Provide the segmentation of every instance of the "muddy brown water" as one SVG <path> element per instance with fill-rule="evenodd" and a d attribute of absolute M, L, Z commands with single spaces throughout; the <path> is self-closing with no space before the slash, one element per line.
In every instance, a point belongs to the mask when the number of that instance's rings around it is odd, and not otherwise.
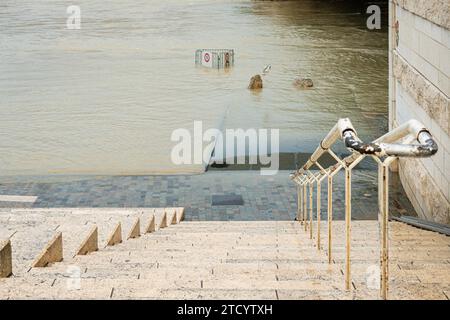
<path fill-rule="evenodd" d="M 66 1 L 3 0 L 0 6 L 0 175 L 93 174 L 153 174 L 201 172 L 202 167 L 194 165 L 175 166 L 170 160 L 170 151 L 174 144 L 169 138 L 173 130 L 179 128 L 192 129 L 194 120 L 202 120 L 205 127 L 213 127 L 221 123 L 224 111 L 229 108 L 226 126 L 232 128 L 280 128 L 281 153 L 310 153 L 339 117 L 350 117 L 361 136 L 368 140 L 383 134 L 387 125 L 387 33 L 368 30 L 359 7 L 328 1 L 293 1 L 271 2 L 239 1 L 190 1 L 180 0 L 158 1 L 77 1 L 81 8 L 81 30 L 66 30 Z M 234 68 L 228 70 L 211 70 L 194 67 L 194 53 L 196 48 L 233 48 L 236 52 Z M 272 64 L 271 72 L 263 77 L 264 89 L 256 94 L 246 90 L 250 77 L 261 72 L 266 64 Z M 298 90 L 291 84 L 297 76 L 313 78 L 314 89 Z"/>

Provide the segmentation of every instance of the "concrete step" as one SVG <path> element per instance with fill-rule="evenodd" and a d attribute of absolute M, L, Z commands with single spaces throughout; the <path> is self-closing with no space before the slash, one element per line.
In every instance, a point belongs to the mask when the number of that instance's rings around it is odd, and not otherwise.
<path fill-rule="evenodd" d="M 345 299 L 378 298 L 379 290 L 371 285 L 369 278 L 375 276 L 378 280 L 379 252 L 378 223 L 374 221 L 352 221 L 352 248 L 351 252 L 352 290 L 348 291 L 344 288 L 345 256 L 345 224 L 341 221 L 333 222 L 332 264 L 328 264 L 327 249 L 327 226 L 325 221 L 320 224 L 322 250 L 316 250 L 317 224 L 313 224 L 313 240 L 300 223 L 291 221 L 231 222 L 218 221 L 183 222 L 134 239 L 125 239 L 137 217 L 141 218 L 141 233 L 152 214 L 156 214 L 156 222 L 160 223 L 164 210 L 114 209 L 111 214 L 106 210 L 101 211 L 102 215 L 97 221 L 91 209 L 74 213 L 75 218 L 71 221 L 69 211 L 21 212 L 32 216 L 26 226 L 21 228 L 20 217 L 0 214 L 0 221 L 5 221 L 8 225 L 0 227 L 0 235 L 10 234 L 16 228 L 15 243 L 21 247 L 22 258 L 14 263 L 26 265 L 43 244 L 30 238 L 30 234 L 50 236 L 57 230 L 62 231 L 66 240 L 64 260 L 47 268 L 17 269 L 12 278 L 0 279 L 0 298 L 31 298 L 35 297 L 85 299 L 157 298 L 194 299 L 232 298 L 247 299 L 312 299 Z M 390 273 L 390 288 L 393 296 L 443 298 L 450 289 L 450 240 L 436 234 L 391 222 Z M 99 225 L 100 250 L 85 256 L 71 257 L 93 224 Z M 115 246 L 104 248 L 103 244 L 118 221 L 122 222 L 124 242 Z M 40 220 L 46 218 L 51 230 L 45 229 Z M 35 248 L 25 248 L 30 241 L 37 243 Z"/>

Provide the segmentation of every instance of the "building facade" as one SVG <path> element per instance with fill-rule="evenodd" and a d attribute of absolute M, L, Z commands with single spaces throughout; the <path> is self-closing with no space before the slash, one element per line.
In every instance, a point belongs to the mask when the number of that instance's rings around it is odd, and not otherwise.
<path fill-rule="evenodd" d="M 422 122 L 431 132 L 438 144 L 440 150 L 434 157 L 422 159 L 401 159 L 398 164 L 399 173 L 402 183 L 407 194 L 420 217 L 427 220 L 450 225 L 450 108 L 449 104 L 450 84 L 450 2 L 446 0 L 429 0 L 425 1 L 409 0 L 390 0 L 389 21 L 389 70 L 389 125 L 391 129 L 411 119 L 416 119 Z"/>

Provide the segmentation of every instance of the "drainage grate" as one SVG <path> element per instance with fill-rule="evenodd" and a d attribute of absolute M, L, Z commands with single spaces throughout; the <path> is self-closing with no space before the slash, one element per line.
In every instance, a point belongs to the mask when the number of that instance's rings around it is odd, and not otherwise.
<path fill-rule="evenodd" d="M 231 195 L 212 195 L 212 206 L 229 205 L 243 205 L 244 201 L 241 195 L 229 194 Z"/>

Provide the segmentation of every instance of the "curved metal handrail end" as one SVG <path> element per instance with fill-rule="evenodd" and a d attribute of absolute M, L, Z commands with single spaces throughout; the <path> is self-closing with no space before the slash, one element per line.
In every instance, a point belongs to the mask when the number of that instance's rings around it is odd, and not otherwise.
<path fill-rule="evenodd" d="M 407 144 L 385 143 L 381 141 L 376 141 L 369 143 L 365 143 L 360 140 L 352 130 L 346 130 L 343 134 L 344 143 L 346 147 L 361 154 L 370 155 L 375 155 L 379 157 L 388 156 L 417 157 L 428 157 L 434 155 L 438 150 L 437 144 L 427 129 L 421 129 L 417 136 L 417 140 L 420 144 Z"/>

